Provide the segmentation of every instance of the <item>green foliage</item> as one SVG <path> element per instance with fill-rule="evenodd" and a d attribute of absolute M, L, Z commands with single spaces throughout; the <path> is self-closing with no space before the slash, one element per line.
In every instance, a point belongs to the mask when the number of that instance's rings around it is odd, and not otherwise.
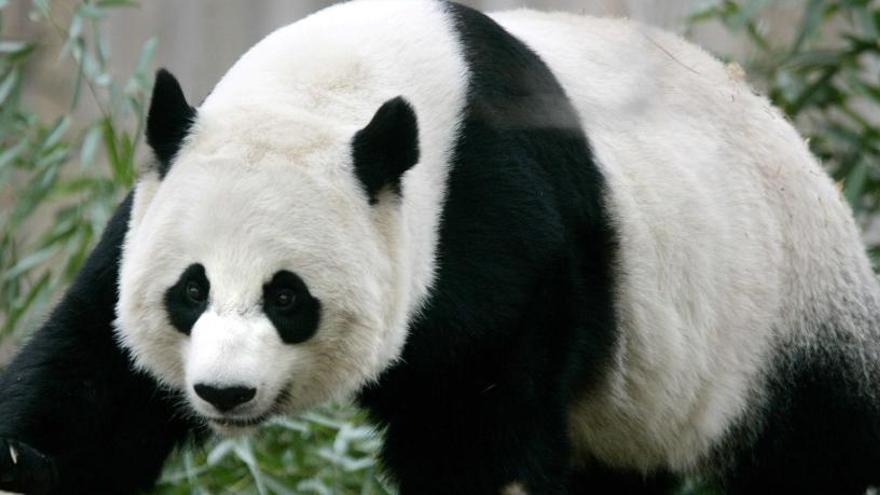
<path fill-rule="evenodd" d="M 132 77 L 120 85 L 107 71 L 108 48 L 98 29 L 108 9 L 130 4 L 123 1 L 86 1 L 76 5 L 66 27 L 59 24 L 47 0 L 33 0 L 31 18 L 49 39 L 29 40 L 7 40 L 0 43 L 0 197 L 14 197 L 13 207 L 0 211 L 0 274 L 0 308 L 4 316 L 0 337 L 14 333 L 17 338 L 31 331 L 45 314 L 47 302 L 70 282 L 98 237 L 121 194 L 133 185 L 135 156 L 144 114 L 144 102 L 150 79 L 147 72 L 155 45 L 155 39 L 144 45 L 141 59 Z M 38 58 L 47 56 L 47 49 L 55 38 L 62 43 L 58 64 L 68 64 L 75 75 L 67 107 L 61 114 L 48 118 L 35 112 L 23 97 L 26 78 Z M 92 121 L 78 122 L 84 90 L 100 111 L 100 116 Z M 54 222 L 45 222 L 48 214 L 54 217 Z"/>
<path fill-rule="evenodd" d="M 44 29 L 47 39 L 15 40 L 7 35 L 2 15 L 9 0 L 0 0 L 0 149 L 0 201 L 14 197 L 13 205 L 0 211 L 0 307 L 5 318 L 0 326 L 0 343 L 26 335 L 46 313 L 48 302 L 68 284 L 91 248 L 123 192 L 132 186 L 151 75 L 148 71 L 157 40 L 147 41 L 133 75 L 121 82 L 108 72 L 108 50 L 100 31 L 109 10 L 134 5 L 130 0 L 84 0 L 77 4 L 68 22 L 60 23 L 48 0 L 32 0 L 32 22 Z M 810 139 L 811 147 L 842 185 L 844 193 L 863 222 L 880 210 L 880 76 L 880 36 L 880 8 L 874 0 L 805 0 L 799 27 L 790 40 L 770 37 L 762 20 L 772 0 L 717 0 L 707 3 L 690 17 L 690 23 L 719 23 L 751 46 L 751 57 L 743 62 L 755 84 L 773 100 Z M 333 406 L 292 419 L 278 419 L 250 439 L 212 440 L 206 447 L 180 450 L 168 465 L 155 492 L 163 494 L 202 493 L 295 493 L 380 495 L 393 493 L 379 478 L 375 455 L 380 442 L 353 407 Z M 38 58 L 46 56 L 51 39 L 62 43 L 60 61 L 69 64 L 72 83 L 67 107 L 49 118 L 34 111 L 22 94 Z M 681 494 L 715 494 L 711 486 L 691 480 L 684 484 Z M 81 108 L 84 100 L 97 106 L 100 115 L 90 119 Z M 43 222 L 49 214 L 55 221 Z"/>
<path fill-rule="evenodd" d="M 808 139 L 812 150 L 843 188 L 843 192 L 863 226 L 876 217 L 880 204 L 880 4 L 875 0 L 803 0 L 798 28 L 790 39 L 778 39 L 770 36 L 762 20 L 768 9 L 780 3 L 769 0 L 721 0 L 708 3 L 691 16 L 691 23 L 717 21 L 748 44 L 752 53 L 744 65 L 754 84 L 769 96 L 772 102 L 782 109 Z M 875 260 L 880 251 L 875 241 L 870 247 Z"/>
<path fill-rule="evenodd" d="M 307 494 L 330 495 L 388 495 L 393 493 L 380 479 L 375 455 L 381 442 L 376 434 L 351 407 L 324 407 L 295 419 L 282 418 L 274 420 L 253 438 L 237 438 L 213 441 L 206 449 L 180 451 L 166 470 L 155 492 L 161 494 L 208 493 Z"/>

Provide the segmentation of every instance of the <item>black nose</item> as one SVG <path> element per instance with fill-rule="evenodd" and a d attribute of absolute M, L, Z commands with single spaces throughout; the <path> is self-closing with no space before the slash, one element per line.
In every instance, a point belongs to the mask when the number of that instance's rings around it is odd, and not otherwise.
<path fill-rule="evenodd" d="M 213 405 L 219 412 L 226 412 L 253 399 L 256 394 L 256 389 L 242 386 L 231 386 L 227 387 L 206 385 L 207 384 L 195 384 L 194 389 L 199 397 Z"/>

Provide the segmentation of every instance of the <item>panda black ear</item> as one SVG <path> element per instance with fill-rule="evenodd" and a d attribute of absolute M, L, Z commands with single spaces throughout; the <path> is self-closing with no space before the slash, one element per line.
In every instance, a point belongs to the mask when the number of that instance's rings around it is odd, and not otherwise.
<path fill-rule="evenodd" d="M 418 129 L 416 115 L 411 105 L 402 97 L 396 97 L 384 103 L 375 114 L 368 125 L 355 134 L 352 145 L 353 149 L 354 169 L 357 177 L 365 188 L 371 204 L 375 204 L 378 199 L 378 193 L 386 186 L 399 193 L 400 179 L 405 172 L 419 161 Z"/>
<path fill-rule="evenodd" d="M 159 69 L 156 75 L 147 118 L 146 134 L 147 142 L 153 150 L 159 163 L 159 176 L 163 179 L 170 168 L 172 159 L 179 150 L 196 116 L 196 110 L 188 104 L 179 83 L 171 73 L 164 69 Z"/>

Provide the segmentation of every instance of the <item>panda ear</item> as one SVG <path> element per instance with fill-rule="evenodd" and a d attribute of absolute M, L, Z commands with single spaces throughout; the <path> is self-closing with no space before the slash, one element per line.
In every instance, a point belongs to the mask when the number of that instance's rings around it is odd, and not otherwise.
<path fill-rule="evenodd" d="M 355 174 L 365 188 L 371 205 L 378 201 L 378 193 L 384 188 L 388 187 L 399 194 L 400 180 L 405 172 L 419 161 L 418 129 L 416 115 L 411 105 L 402 97 L 396 97 L 384 103 L 375 114 L 368 125 L 355 134 L 352 144 Z"/>
<path fill-rule="evenodd" d="M 171 162 L 181 146 L 196 116 L 196 110 L 188 104 L 179 83 L 171 73 L 163 68 L 157 72 L 147 118 L 146 134 L 147 142 L 153 150 L 159 164 L 158 170 L 160 178 L 164 178 L 171 166 Z"/>

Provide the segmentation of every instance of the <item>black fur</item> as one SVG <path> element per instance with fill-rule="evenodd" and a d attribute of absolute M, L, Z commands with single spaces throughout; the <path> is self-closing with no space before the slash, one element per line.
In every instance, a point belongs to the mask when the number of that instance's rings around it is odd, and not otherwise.
<path fill-rule="evenodd" d="M 320 301 L 311 295 L 304 281 L 292 272 L 286 271 L 279 271 L 263 288 L 263 304 L 264 312 L 276 328 L 285 343 L 294 344 L 306 341 L 316 332 L 319 324 L 321 309 Z M 286 305 L 275 302 L 280 291 L 289 290 L 293 296 L 291 303 Z"/>
<path fill-rule="evenodd" d="M 54 461 L 50 458 L 26 444 L 10 439 L 0 439 L 0 489 L 24 493 L 50 493 L 59 486 L 58 470 Z"/>
<path fill-rule="evenodd" d="M 576 114 L 562 88 L 543 62 L 530 50 L 482 13 L 449 3 L 471 73 L 466 111 L 450 174 L 441 227 L 436 280 L 427 306 L 413 325 L 400 361 L 359 397 L 374 419 L 386 428 L 382 458 L 404 494 L 497 494 L 507 485 L 517 482 L 530 494 L 566 494 L 571 473 L 566 415 L 572 400 L 602 376 L 616 338 L 610 270 L 614 260 L 615 240 L 612 225 L 602 205 L 605 187 Z"/>
<path fill-rule="evenodd" d="M 118 263 L 132 201 L 130 195 L 121 205 L 70 289 L 45 324 L 32 338 L 0 377 L 0 489 L 36 493 L 130 494 L 150 487 L 158 476 L 164 459 L 175 445 L 183 440 L 191 426 L 175 409 L 176 396 L 162 391 L 152 379 L 132 370 L 129 358 L 116 343 L 112 327 L 117 296 Z M 10 443 L 16 447 L 18 462 L 13 463 L 8 447 Z"/>
<path fill-rule="evenodd" d="M 810 351 L 799 350 L 785 360 L 780 360 L 770 374 L 769 395 L 758 415 L 731 434 L 730 446 L 740 448 L 737 456 L 719 481 L 727 494 L 780 493 L 862 495 L 869 486 L 880 486 L 880 410 L 875 402 L 880 376 L 854 365 L 853 357 L 844 351 L 864 348 L 864 342 L 850 342 Z M 839 333 L 825 332 L 824 339 L 841 343 Z M 880 321 L 865 321 L 866 325 L 876 328 Z M 754 442 L 742 441 L 754 436 Z"/>
<path fill-rule="evenodd" d="M 210 291 L 210 283 L 206 275 L 204 266 L 200 264 L 192 264 L 183 272 L 177 282 L 166 291 L 164 300 L 167 313 L 170 321 L 175 328 L 185 335 L 190 335 L 192 327 L 207 308 Z M 193 290 L 198 291 L 201 295 L 194 298 Z"/>
<path fill-rule="evenodd" d="M 419 157 L 417 120 L 411 105 L 403 97 L 396 97 L 384 103 L 378 110 L 367 126 L 356 133 L 352 142 L 353 159 L 355 173 L 364 187 L 371 204 L 376 203 L 379 192 L 384 188 L 388 187 L 399 193 L 400 179 L 406 171 L 418 162 Z"/>
<path fill-rule="evenodd" d="M 569 493 L 586 495 L 597 494 L 626 494 L 649 495 L 661 495 L 677 493 L 681 482 L 674 476 L 666 472 L 653 473 L 649 475 L 636 472 L 615 470 L 599 465 L 591 465 L 589 469 L 583 469 L 574 473 L 569 483 Z"/>
<path fill-rule="evenodd" d="M 153 150 L 159 163 L 158 170 L 160 178 L 164 178 L 171 166 L 172 161 L 179 150 L 196 117 L 196 110 L 188 104 L 179 83 L 171 73 L 164 69 L 160 69 L 157 73 L 154 85 L 147 119 L 146 134 L 147 141 Z"/>

